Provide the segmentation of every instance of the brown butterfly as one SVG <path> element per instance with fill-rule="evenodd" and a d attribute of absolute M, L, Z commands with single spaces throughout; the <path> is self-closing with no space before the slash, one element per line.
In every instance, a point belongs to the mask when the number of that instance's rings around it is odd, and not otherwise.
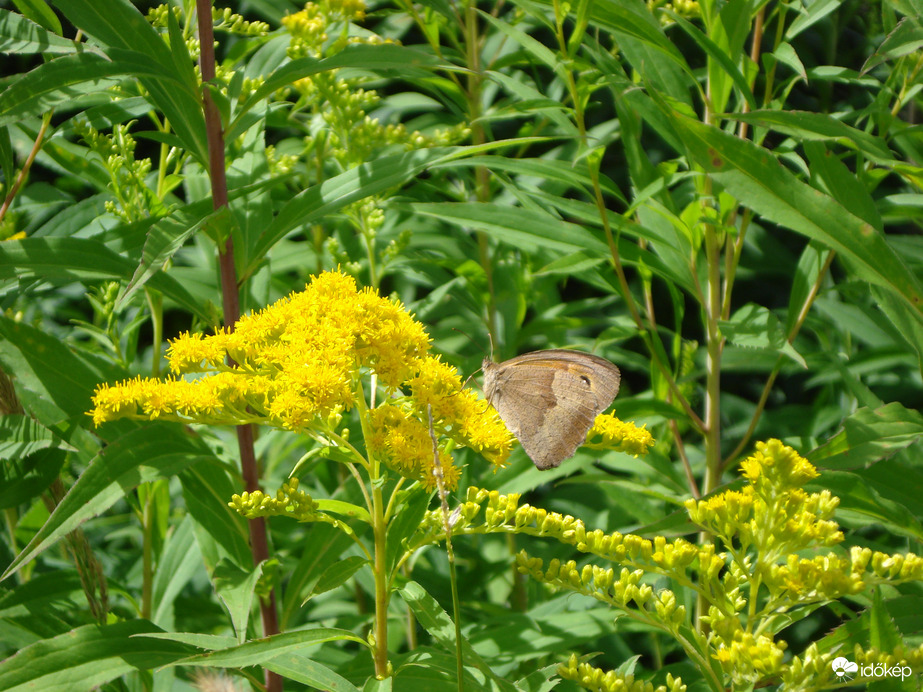
<path fill-rule="evenodd" d="M 564 460 L 572 456 L 583 442 L 597 415 L 610 406 L 619 390 L 620 370 L 606 359 L 587 353 L 564 349 L 552 349 L 524 354 L 498 364 L 486 357 L 483 362 L 484 391 L 489 402 L 497 411 L 509 430 L 517 437 L 526 453 L 540 470 L 556 467 Z"/>

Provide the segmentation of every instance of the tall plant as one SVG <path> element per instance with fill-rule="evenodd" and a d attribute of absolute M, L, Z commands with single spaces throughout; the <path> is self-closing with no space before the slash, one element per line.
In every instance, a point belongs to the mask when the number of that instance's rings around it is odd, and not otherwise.
<path fill-rule="evenodd" d="M 68 680 L 79 665 L 102 681 L 132 674 L 144 685 L 166 685 L 174 671 L 143 672 L 208 648 L 210 664 L 238 668 L 256 682 L 267 669 L 317 687 L 349 689 L 373 676 L 409 685 L 416 670 L 444 682 L 456 669 L 440 657 L 457 643 L 435 599 L 447 579 L 430 546 L 446 522 L 471 535 L 455 544 L 466 576 L 463 655 L 474 678 L 504 689 L 552 679 L 564 649 L 608 651 L 594 671 L 573 658 L 560 672 L 592 688 L 630 651 L 644 656 L 633 675 L 746 686 L 784 678 L 790 686 L 830 679 L 793 672 L 794 661 L 819 661 L 847 643 L 899 656 L 903 635 L 919 629 L 915 576 L 871 596 L 843 591 L 804 618 L 785 653 L 771 647 L 733 671 L 747 643 L 779 628 L 784 618 L 734 618 L 719 612 L 702 562 L 692 569 L 700 588 L 670 589 L 684 615 L 682 636 L 655 626 L 645 644 L 610 622 L 609 608 L 578 608 L 509 572 L 525 541 L 521 572 L 596 597 L 583 560 L 567 531 L 654 535 L 652 547 L 701 529 L 696 556 L 715 538 L 730 546 L 722 577 L 751 585 L 747 609 L 764 607 L 766 579 L 813 560 L 821 547 L 805 543 L 786 556 L 739 549 L 737 525 L 719 530 L 696 508 L 738 501 L 718 486 L 758 438 L 782 438 L 822 471 L 805 493 L 833 492 L 849 551 L 836 549 L 818 578 L 839 574 L 860 529 L 889 556 L 915 551 L 922 533 L 916 444 L 920 434 L 921 256 L 915 235 L 919 153 L 912 122 L 919 78 L 916 9 L 897 0 L 857 13 L 858 4 L 519 2 L 507 4 L 396 3 L 398 10 L 330 0 L 298 7 L 254 2 L 262 21 L 184 0 L 140 14 L 129 2 L 26 2 L 0 14 L 0 41 L 22 67 L 0 93 L 0 164 L 5 178 L 0 272 L 8 314 L 0 321 L 7 464 L 4 497 L 9 614 L 19 628 L 4 647 L 23 651 L 0 668 L 0 686 Z M 598 472 L 587 467 L 588 453 L 542 476 L 520 456 L 493 475 L 481 476 L 474 455 L 458 448 L 459 486 L 470 503 L 500 502 L 517 520 L 488 504 L 481 527 L 467 502 L 448 517 L 426 513 L 427 492 L 389 487 L 375 453 L 399 465 L 432 456 L 419 405 L 409 446 L 370 443 L 381 384 L 350 370 L 348 389 L 368 448 L 344 460 L 332 453 L 341 412 L 324 409 L 323 432 L 274 419 L 255 390 L 234 401 L 234 415 L 197 422 L 268 424 L 290 432 L 240 427 L 235 441 L 218 427 L 200 426 L 192 436 L 167 421 L 113 420 L 97 432 L 86 415 L 99 382 L 159 382 L 164 340 L 188 329 L 218 345 L 241 314 L 261 309 L 337 263 L 366 285 L 394 293 L 426 324 L 446 359 L 469 373 L 477 364 L 453 328 L 489 334 L 499 353 L 566 345 L 601 351 L 624 371 L 618 414 L 645 424 L 657 442 L 644 457 L 597 452 Z M 208 365 L 220 380 L 285 370 L 238 347 L 216 349 Z M 845 624 L 821 640 L 808 631 L 862 606 L 877 624 L 873 637 Z M 624 588 L 645 595 L 662 572 L 616 555 L 629 569 Z M 417 640 L 417 626 L 388 604 L 397 587 L 435 646 Z M 263 520 L 298 511 L 313 527 L 303 536 Z M 379 559 L 386 524 L 409 542 L 386 547 L 385 571 L 357 569 Z M 290 430 L 320 434 L 321 445 L 303 460 Z M 53 547 L 65 536 L 74 569 L 56 577 Z M 374 622 L 370 658 L 342 654 Z M 266 645 L 249 640 L 320 620 L 338 627 L 276 634 Z M 50 651 L 68 651 L 56 669 L 25 665 Z M 76 590 L 90 606 L 63 613 L 56 603 Z M 696 672 L 671 661 L 681 652 L 702 657 Z M 186 386 L 178 381 L 156 393 L 162 406 Z M 549 506 L 522 516 L 515 495 Z M 326 521 L 336 503 L 359 513 Z M 583 470 L 548 494 L 545 482 Z M 370 541 L 347 533 L 355 525 L 372 527 Z M 896 576 L 872 560 L 873 580 Z M 251 602 L 261 605 L 260 628 L 249 620 Z M 20 616 L 18 603 L 54 619 Z M 122 654 L 141 651 L 138 673 Z M 286 653 L 331 637 L 338 643 Z M 196 608 L 174 607 L 190 591 Z M 296 487 L 287 476 L 310 467 Z"/>

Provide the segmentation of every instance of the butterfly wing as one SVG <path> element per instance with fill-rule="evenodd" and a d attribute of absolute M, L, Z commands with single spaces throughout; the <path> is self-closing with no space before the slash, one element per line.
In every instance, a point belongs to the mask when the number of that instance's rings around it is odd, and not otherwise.
<path fill-rule="evenodd" d="M 618 368 L 605 359 L 581 352 L 559 349 L 528 353 L 500 364 L 484 361 L 484 388 L 489 401 L 539 469 L 555 468 L 565 459 L 571 457 L 583 442 L 597 415 L 609 407 L 618 391 L 620 376 Z"/>

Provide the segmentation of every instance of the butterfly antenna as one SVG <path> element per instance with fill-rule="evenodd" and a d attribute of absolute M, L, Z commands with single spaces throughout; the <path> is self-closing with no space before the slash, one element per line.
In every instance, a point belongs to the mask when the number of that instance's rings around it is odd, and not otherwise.
<path fill-rule="evenodd" d="M 470 340 L 473 344 L 479 348 L 481 348 L 477 341 L 466 332 L 458 328 L 452 327 L 453 330 L 463 335 Z M 475 375 L 482 370 L 482 368 L 478 368 L 466 378 L 462 385 L 462 389 L 464 389 Z M 490 358 L 493 359 L 493 344 L 491 335 L 488 333 L 491 347 L 490 352 Z"/>

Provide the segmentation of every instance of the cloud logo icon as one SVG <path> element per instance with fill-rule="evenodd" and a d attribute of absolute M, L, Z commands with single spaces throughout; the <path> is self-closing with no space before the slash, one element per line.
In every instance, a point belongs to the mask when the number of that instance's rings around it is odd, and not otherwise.
<path fill-rule="evenodd" d="M 858 670 L 858 665 L 854 662 L 850 661 L 844 657 L 838 657 L 832 661 L 832 667 L 835 674 L 838 678 L 843 678 L 850 674 L 855 674 Z"/>

